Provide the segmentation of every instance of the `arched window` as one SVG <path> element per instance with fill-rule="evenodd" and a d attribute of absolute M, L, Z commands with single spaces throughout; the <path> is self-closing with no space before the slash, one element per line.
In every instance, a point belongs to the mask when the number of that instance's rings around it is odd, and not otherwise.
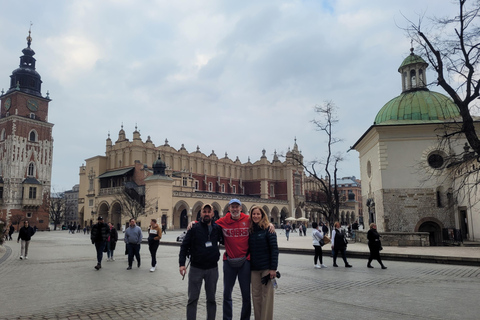
<path fill-rule="evenodd" d="M 410 72 L 411 88 L 417 87 L 416 86 L 416 74 L 415 70 L 411 70 Z"/>
<path fill-rule="evenodd" d="M 34 142 L 38 141 L 37 140 L 37 132 L 36 134 L 35 130 L 32 130 L 29 134 L 29 141 Z"/>
<path fill-rule="evenodd" d="M 28 169 L 28 174 L 26 175 L 30 176 L 34 176 L 35 172 L 35 167 L 34 163 L 30 163 Z"/>
<path fill-rule="evenodd" d="M 424 80 L 423 74 L 423 70 L 420 69 L 419 72 L 419 84 L 424 85 L 425 85 Z"/>

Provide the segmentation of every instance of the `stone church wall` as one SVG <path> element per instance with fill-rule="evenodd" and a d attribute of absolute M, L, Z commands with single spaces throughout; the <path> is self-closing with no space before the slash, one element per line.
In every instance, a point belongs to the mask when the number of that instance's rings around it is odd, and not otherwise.
<path fill-rule="evenodd" d="M 384 220 L 385 232 L 416 232 L 415 228 L 418 222 L 422 219 L 429 218 L 433 218 L 441 223 L 440 228 L 446 228 L 455 226 L 453 210 L 452 206 L 437 207 L 436 191 L 430 189 L 383 189 Z"/>

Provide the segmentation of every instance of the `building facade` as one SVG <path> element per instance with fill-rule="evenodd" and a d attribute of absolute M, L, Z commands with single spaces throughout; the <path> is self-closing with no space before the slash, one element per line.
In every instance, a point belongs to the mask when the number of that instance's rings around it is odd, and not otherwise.
<path fill-rule="evenodd" d="M 9 89 L 5 93 L 2 88 L 0 97 L 1 101 L 0 112 L 0 219 L 18 224 L 27 218 L 31 226 L 35 226 L 41 230 L 45 230 L 49 224 L 48 203 L 51 181 L 53 146 L 52 130 L 53 124 L 48 122 L 49 95 L 43 96 L 41 92 L 41 78 L 36 69 L 35 53 L 31 48 L 32 39 L 29 32 L 27 39 L 27 47 L 23 49 L 19 67 L 12 72 Z"/>
<path fill-rule="evenodd" d="M 276 153 L 269 162 L 264 149 L 261 158 L 253 163 L 249 160 L 242 164 L 238 158 L 231 160 L 226 153 L 221 159 L 213 151 L 208 155 L 200 151 L 199 146 L 194 152 L 188 152 L 183 145 L 177 150 L 166 141 L 163 145 L 156 146 L 149 137 L 144 142 L 136 128 L 131 141 L 127 138 L 122 126 L 115 143 L 107 136 L 105 156 L 97 156 L 86 159 L 85 164 L 80 167 L 79 194 L 78 205 L 79 219 L 82 225 L 91 225 L 99 215 L 119 228 L 125 225 L 129 218 L 125 213 L 127 205 L 121 195 L 125 188 L 130 198 L 134 199 L 144 207 L 144 214 L 138 219 L 141 226 L 145 228 L 152 217 L 165 224 L 169 229 L 186 227 L 189 222 L 198 218 L 203 203 L 211 203 L 218 218 L 227 212 L 229 199 L 237 198 L 242 201 L 244 212 L 248 212 L 252 206 L 259 205 L 264 208 L 272 222 L 278 225 L 288 216 L 305 217 L 304 174 L 303 167 L 292 158 L 303 159 L 296 143 L 287 153 L 283 162 Z M 154 174 L 155 164 L 165 163 L 165 174 Z"/>
<path fill-rule="evenodd" d="M 402 232 L 406 233 L 429 232 L 429 245 L 440 245 L 451 236 L 453 231 L 460 231 L 462 239 L 479 240 L 478 212 L 473 204 L 472 194 L 461 198 L 456 189 L 454 169 L 448 160 L 465 153 L 464 147 L 467 140 L 462 136 L 442 141 L 438 138 L 447 131 L 449 127 L 461 122 L 459 110 L 452 100 L 442 94 L 428 90 L 426 76 L 427 63 L 419 56 L 414 54 L 412 49 L 411 54 L 403 61 L 398 70 L 401 75 L 402 93 L 383 106 L 378 113 L 373 124 L 356 143 L 353 148 L 359 152 L 361 173 L 363 210 L 366 214 L 366 223 L 376 222 L 379 232 Z"/>
<path fill-rule="evenodd" d="M 80 224 L 78 213 L 78 206 L 79 184 L 75 184 L 71 190 L 64 191 L 63 195 L 65 203 L 64 224 L 68 226 L 72 225 L 76 226 Z"/>

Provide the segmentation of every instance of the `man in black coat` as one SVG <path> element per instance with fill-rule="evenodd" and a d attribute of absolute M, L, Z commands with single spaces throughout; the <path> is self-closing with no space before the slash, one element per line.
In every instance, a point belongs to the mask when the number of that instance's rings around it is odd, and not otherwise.
<path fill-rule="evenodd" d="M 33 228 L 29 225 L 28 221 L 24 221 L 24 227 L 20 228 L 18 237 L 17 242 L 18 243 L 21 239 L 21 254 L 20 259 L 28 259 L 28 250 L 30 241 L 35 232 Z"/>
<path fill-rule="evenodd" d="M 100 269 L 104 251 L 108 237 L 110 234 L 110 229 L 106 223 L 104 223 L 103 217 L 99 216 L 97 220 L 97 224 L 93 225 L 92 228 L 90 237 L 92 242 L 95 246 L 97 254 L 97 264 L 94 268 L 98 271 Z"/>
<path fill-rule="evenodd" d="M 179 256 L 179 270 L 181 275 L 185 277 L 186 271 L 185 263 L 187 255 L 190 255 L 190 266 L 188 285 L 188 301 L 186 311 L 186 319 L 195 319 L 196 317 L 198 299 L 203 281 L 205 281 L 207 320 L 213 320 L 216 316 L 216 302 L 215 297 L 218 278 L 218 262 L 220 254 L 218 245 L 222 238 L 222 231 L 220 227 L 212 222 L 214 215 L 213 207 L 209 204 L 205 204 L 202 208 L 201 213 L 201 222 L 193 225 L 191 229 L 187 232 L 181 246 Z"/>

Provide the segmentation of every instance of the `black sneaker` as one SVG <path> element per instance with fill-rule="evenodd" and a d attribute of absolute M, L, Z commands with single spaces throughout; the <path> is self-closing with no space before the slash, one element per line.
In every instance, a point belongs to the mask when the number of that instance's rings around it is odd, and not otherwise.
<path fill-rule="evenodd" d="M 137 267 L 140 268 L 140 264 L 141 266 L 140 262 L 138 262 Z"/>
<path fill-rule="evenodd" d="M 133 267 L 129 266 L 128 265 L 127 270 L 131 270 L 132 268 Z"/>
<path fill-rule="evenodd" d="M 345 266 L 346 268 L 350 268 L 353 266 L 349 264 L 346 264 Z"/>
<path fill-rule="evenodd" d="M 94 268 L 97 270 L 99 270 L 101 267 L 100 263 L 99 265 L 98 263 Z"/>
<path fill-rule="evenodd" d="M 338 265 L 337 264 L 333 264 L 333 267 L 338 267 Z"/>

